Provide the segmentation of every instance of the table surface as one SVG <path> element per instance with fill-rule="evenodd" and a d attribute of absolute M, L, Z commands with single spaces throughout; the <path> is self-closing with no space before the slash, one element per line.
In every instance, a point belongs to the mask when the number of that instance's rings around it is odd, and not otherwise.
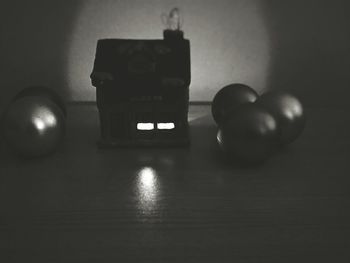
<path fill-rule="evenodd" d="M 191 106 L 189 117 L 192 146 L 187 149 L 124 149 L 102 150 L 97 148 L 96 143 L 99 136 L 99 123 L 97 110 L 94 105 L 72 105 L 68 108 L 67 131 L 65 141 L 54 155 L 36 160 L 19 160 L 2 147 L 0 153 L 0 262 L 224 262 L 350 262 L 349 230 L 350 224 L 350 171 L 349 167 L 350 133 L 349 111 L 329 109 L 307 109 L 308 122 L 303 135 L 293 144 L 274 156 L 261 167 L 245 168 L 224 163 L 217 154 L 215 142 L 216 128 L 212 119 L 209 106 Z"/>

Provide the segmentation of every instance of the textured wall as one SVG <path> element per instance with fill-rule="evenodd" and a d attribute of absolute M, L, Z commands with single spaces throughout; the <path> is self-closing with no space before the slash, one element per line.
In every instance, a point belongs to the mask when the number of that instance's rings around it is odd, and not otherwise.
<path fill-rule="evenodd" d="M 163 12 L 168 12 L 174 5 L 183 9 L 185 36 L 191 40 L 192 52 L 192 74 L 191 101 L 209 101 L 222 86 L 231 82 L 243 82 L 251 85 L 260 92 L 269 89 L 285 89 L 292 90 L 303 99 L 307 105 L 314 105 L 344 107 L 348 105 L 350 74 L 350 37 L 348 26 L 350 22 L 348 1 L 340 0 L 279 1 L 275 0 L 179 0 L 175 1 L 165 0 L 99 0 L 52 1 L 48 0 L 17 1 L 3 0 L 0 12 L 0 87 L 2 94 L 0 98 L 0 109 L 19 90 L 28 85 L 41 84 L 53 87 L 69 100 L 95 100 L 95 94 L 89 80 L 97 39 L 102 38 L 161 38 L 163 27 L 160 17 Z"/>

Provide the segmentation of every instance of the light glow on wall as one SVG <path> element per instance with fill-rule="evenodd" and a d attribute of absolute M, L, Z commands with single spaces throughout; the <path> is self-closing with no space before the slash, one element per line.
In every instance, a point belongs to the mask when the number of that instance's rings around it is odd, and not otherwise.
<path fill-rule="evenodd" d="M 244 83 L 251 86 L 259 93 L 267 89 L 267 80 L 269 73 L 270 41 L 265 24 L 261 1 L 257 0 L 221 0 L 213 1 L 209 0 L 175 1 L 165 0 L 161 1 L 155 0 L 146 1 L 136 0 L 123 0 L 119 1 L 109 0 L 87 0 L 82 2 L 82 6 L 76 20 L 71 37 L 67 71 L 68 85 L 72 95 L 72 100 L 95 100 L 95 89 L 91 85 L 89 76 L 92 70 L 96 48 L 97 40 L 105 38 L 154 39 L 161 39 L 165 27 L 161 18 L 162 14 L 167 13 L 176 6 L 180 8 L 184 23 L 182 27 L 186 37 L 191 41 L 191 61 L 192 79 L 190 89 L 190 101 L 211 101 L 218 90 L 229 83 Z"/>

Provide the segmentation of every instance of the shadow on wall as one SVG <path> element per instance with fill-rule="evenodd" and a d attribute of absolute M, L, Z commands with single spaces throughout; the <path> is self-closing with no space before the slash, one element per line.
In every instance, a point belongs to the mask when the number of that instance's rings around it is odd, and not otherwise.
<path fill-rule="evenodd" d="M 349 14 L 350 2 L 345 0 L 315 0 L 305 1 L 301 0 L 289 1 L 270 0 L 264 1 L 263 8 L 265 12 L 267 27 L 270 36 L 271 50 L 270 75 L 267 82 L 271 89 L 289 90 L 299 96 L 307 106 L 319 106 L 343 108 L 350 106 L 349 100 L 350 92 L 350 37 L 349 30 L 350 18 Z"/>
<path fill-rule="evenodd" d="M 34 0 L 32 1 L 15 1 L 7 0 L 1 2 L 0 17 L 0 31 L 1 35 L 0 48 L 1 59 L 0 62 L 0 88 L 1 92 L 0 101 L 0 112 L 17 92 L 25 87 L 32 85 L 44 85 L 49 86 L 54 89 L 61 95 L 65 97 L 70 96 L 66 81 L 66 53 L 69 45 L 68 40 L 70 33 L 80 1 L 66 1 L 67 3 L 60 1 Z"/>

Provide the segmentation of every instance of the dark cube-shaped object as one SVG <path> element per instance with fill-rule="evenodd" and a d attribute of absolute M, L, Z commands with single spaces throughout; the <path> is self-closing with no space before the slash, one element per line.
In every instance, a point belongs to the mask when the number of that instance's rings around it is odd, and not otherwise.
<path fill-rule="evenodd" d="M 100 146 L 184 146 L 189 145 L 188 116 L 189 88 L 191 75 L 190 68 L 190 45 L 188 40 L 181 38 L 170 38 L 162 40 L 103 39 L 98 41 L 94 66 L 91 76 L 92 85 L 96 87 L 96 96 L 100 119 L 101 135 Z"/>

